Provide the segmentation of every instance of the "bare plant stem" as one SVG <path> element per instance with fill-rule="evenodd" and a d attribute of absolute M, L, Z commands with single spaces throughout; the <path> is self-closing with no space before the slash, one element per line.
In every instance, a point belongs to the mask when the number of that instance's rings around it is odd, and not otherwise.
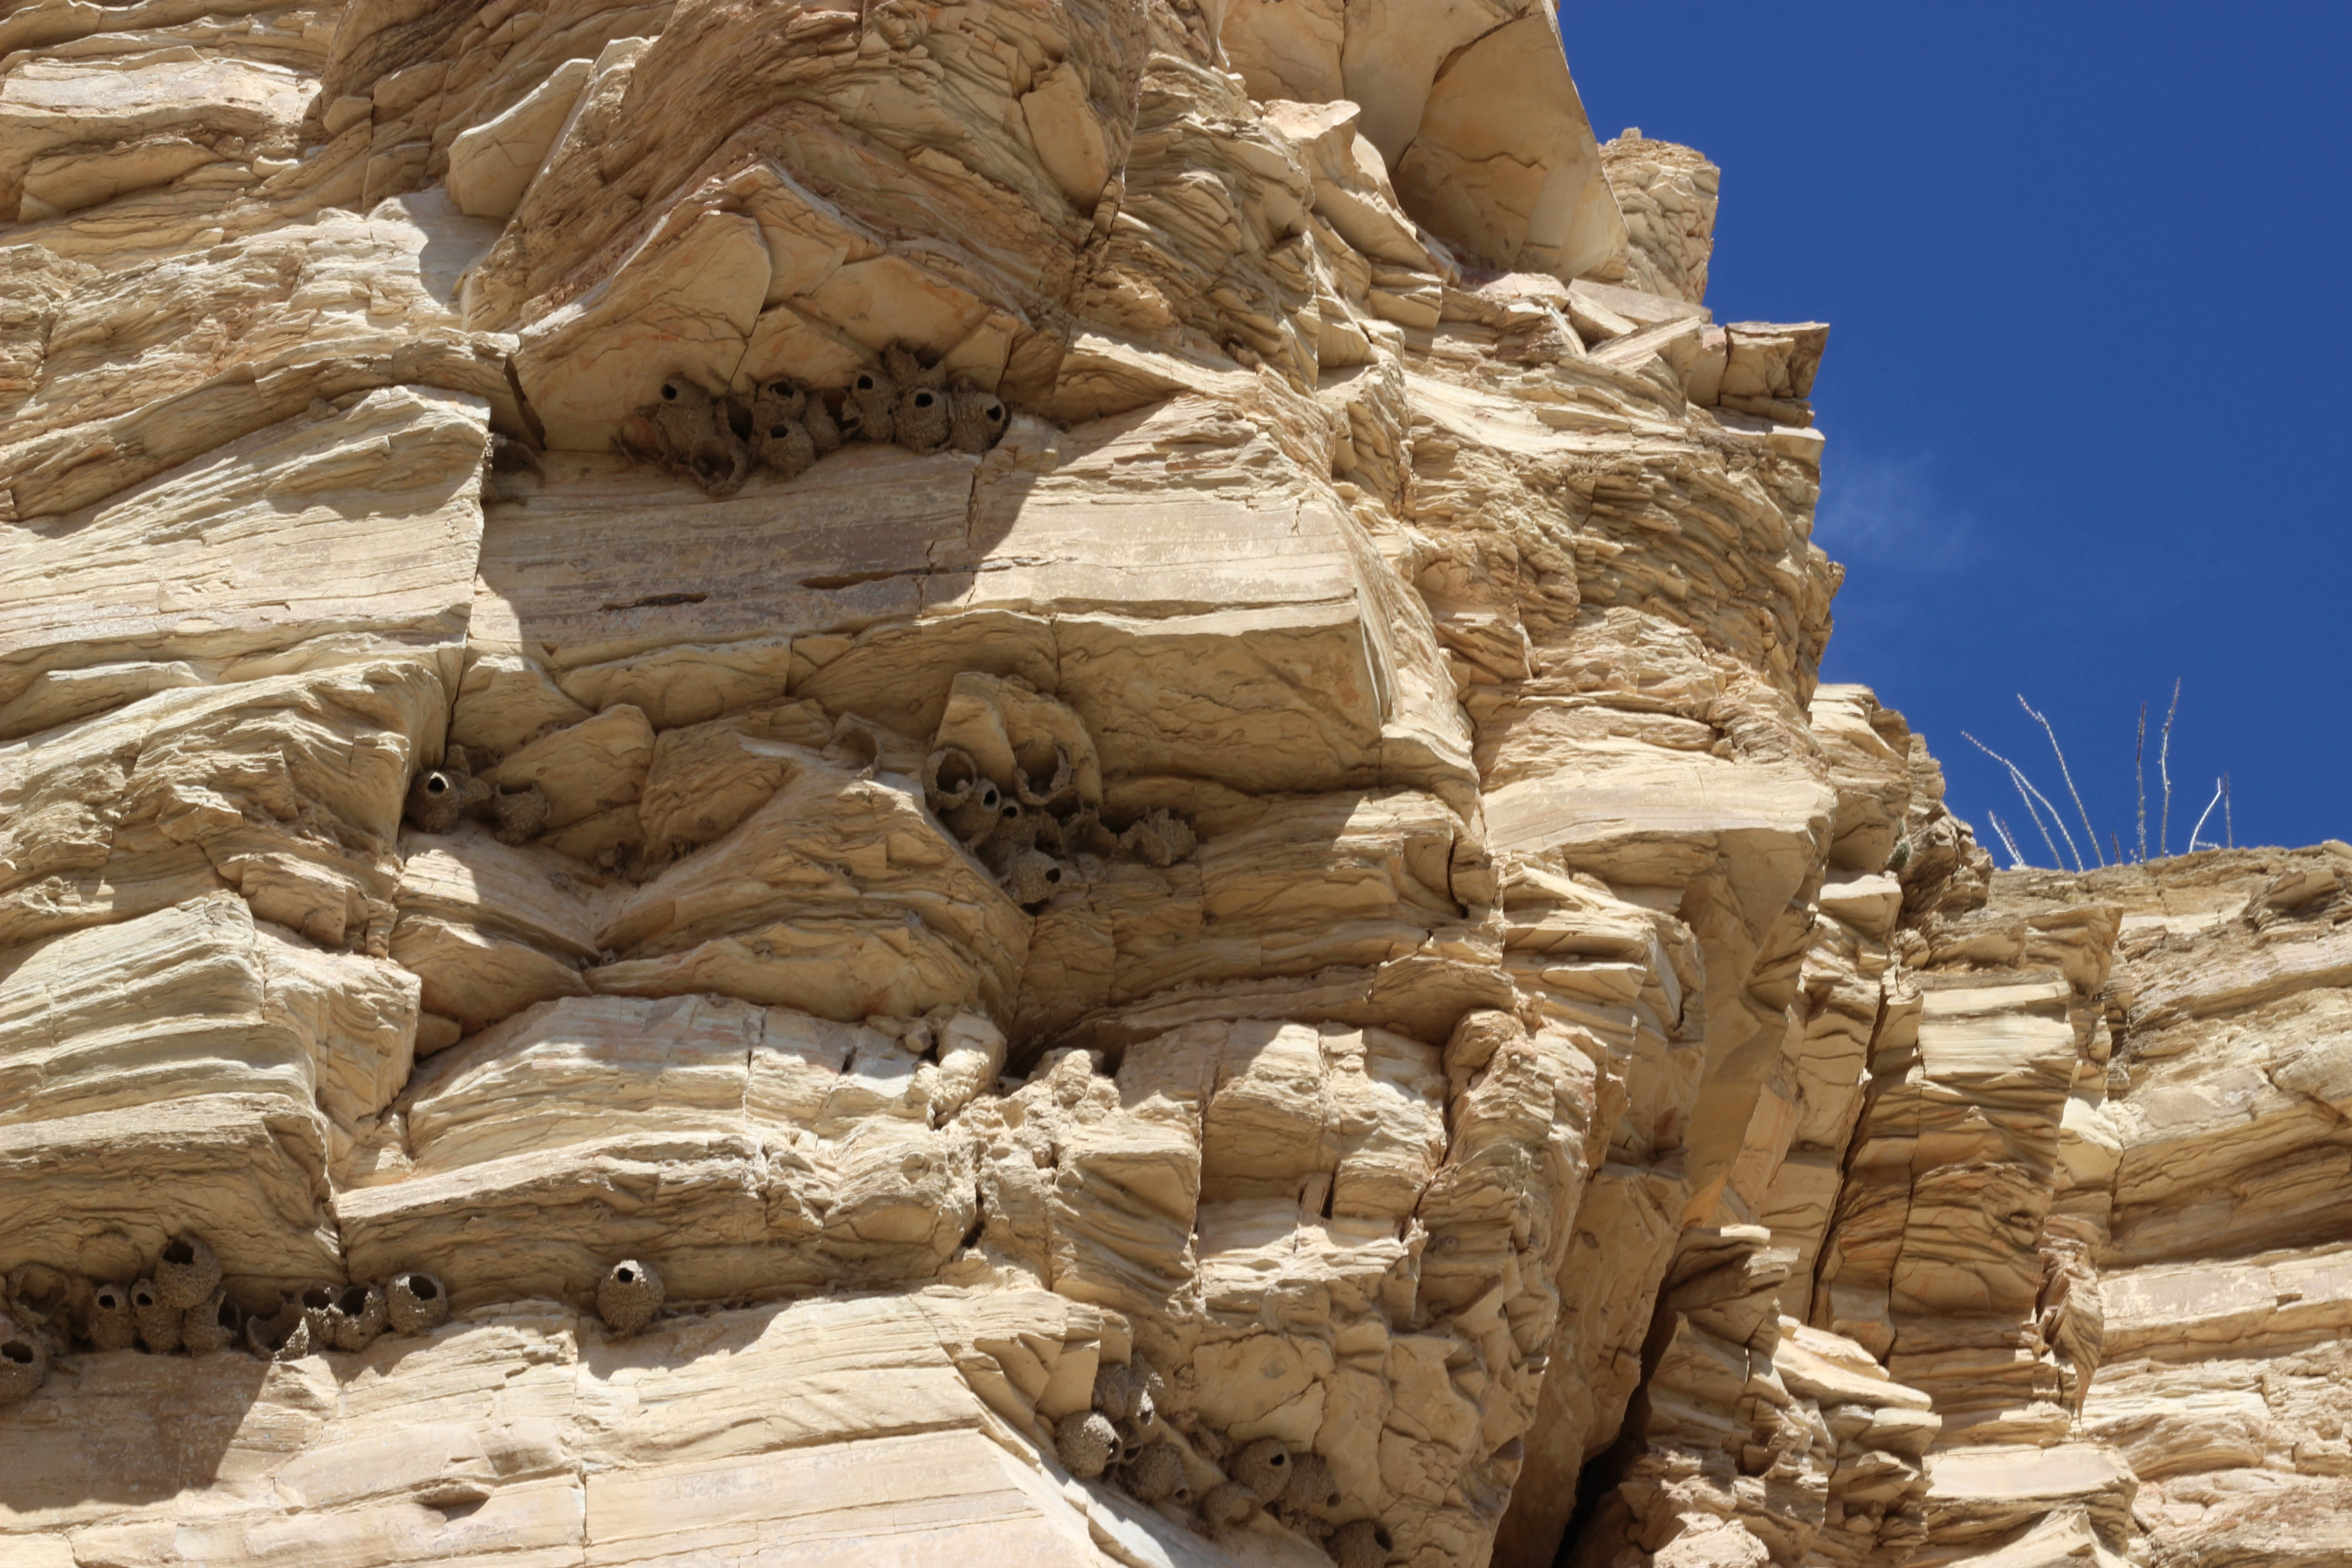
<path fill-rule="evenodd" d="M 2042 837 L 2053 858 L 2053 868 L 2063 869 L 2064 862 L 2050 835 L 2050 831 L 2034 804 L 2034 798 L 2030 784 L 2012 767 L 2010 776 L 2032 823 Z"/>
<path fill-rule="evenodd" d="M 2162 813 L 2160 823 L 2159 856 L 2168 856 L 2168 828 L 2171 785 L 2168 770 L 2168 748 L 2181 688 L 2181 680 L 2177 677 L 2175 689 L 2163 728 L 2159 756 L 2159 768 L 2163 792 Z"/>
<path fill-rule="evenodd" d="M 2018 775 L 2012 772 L 2012 782 L 2020 786 L 2021 796 L 2034 825 L 2041 833 L 2053 858 L 2053 868 L 2063 869 L 2064 862 L 2059 854 L 2056 845 L 2051 838 L 2049 831 L 2033 804 L 2032 797 Z"/>
<path fill-rule="evenodd" d="M 2002 756 L 1964 730 L 1963 736 L 1987 756 L 2000 763 L 2009 773 L 2031 818 L 2049 847 L 2054 867 L 2063 867 L 2054 844 L 2050 839 L 2047 828 L 2043 827 L 2018 770 Z M 2017 857 L 2013 840 L 2010 840 L 2012 856 Z M 2019 857 L 2016 862 L 2021 868 L 2028 863 Z"/>
<path fill-rule="evenodd" d="M 2095 857 L 2104 868 L 2105 862 L 2096 845 L 2096 834 L 2071 776 L 2071 771 L 2051 723 L 2043 714 L 2033 708 L 2020 693 L 2017 698 L 2024 710 L 2042 727 L 2061 767 L 2062 776 L 2069 791 L 2086 832 L 2086 837 L 2093 847 Z"/>
<path fill-rule="evenodd" d="M 2012 859 L 2012 868 L 2024 868 L 2028 863 L 2019 851 L 2008 828 L 1996 813 L 1988 809 L 1988 818 Z"/>
<path fill-rule="evenodd" d="M 2146 839 L 2146 800 L 2144 758 L 2147 706 L 2144 700 L 2140 708 L 2137 734 L 2135 750 L 2135 767 L 2137 805 L 2137 858 L 2142 864 L 2147 860 Z"/>
<path fill-rule="evenodd" d="M 2068 858 L 2079 875 L 2087 869 L 2062 813 L 2020 766 L 1964 730 L 1960 731 L 1969 743 L 2006 771 L 2030 818 L 2050 852 L 2053 866 L 2063 870 Z M 2019 705 L 2043 730 L 2096 861 L 2102 868 L 2110 863 L 2098 845 L 2095 827 L 2072 776 L 2070 765 L 2050 719 L 2019 693 Z M 2169 767 L 2169 748 L 2185 680 L 2178 677 L 2159 736 L 2158 764 L 2161 793 L 2158 857 L 2168 857 L 2172 782 Z M 2134 750 L 2137 861 L 2144 865 L 2149 858 L 2147 829 L 2147 805 L 2145 763 L 2148 710 L 2145 701 L 2140 705 Z M 2201 837 L 2216 805 L 2222 810 L 2226 847 L 2235 848 L 2231 779 L 2226 772 L 2216 780 L 2216 792 L 2196 821 L 2184 853 L 2225 847 Z M 2016 866 L 2028 866 L 2008 826 L 1990 811 L 1988 815 Z M 2108 835 L 2116 866 L 2130 863 L 2116 834 Z M 2057 840 L 2063 839 L 2066 853 L 2061 855 Z"/>
<path fill-rule="evenodd" d="M 2200 835 L 2211 812 L 2222 801 L 2225 792 L 2225 786 L 2221 779 L 2217 778 L 2215 792 L 2204 811 L 2198 819 L 2185 853 L 2192 853 L 2196 850 Z M 2210 844 L 2208 847 L 2221 847 Z"/>
<path fill-rule="evenodd" d="M 2033 804 L 2038 800 L 2049 812 L 2051 822 L 2065 840 L 2078 873 L 2085 869 L 2072 838 L 2056 809 L 2018 766 L 1963 730 L 1962 734 L 1973 745 L 2006 768 L 2032 818 L 2050 848 L 2053 868 L 2063 870 L 2065 864 Z"/>

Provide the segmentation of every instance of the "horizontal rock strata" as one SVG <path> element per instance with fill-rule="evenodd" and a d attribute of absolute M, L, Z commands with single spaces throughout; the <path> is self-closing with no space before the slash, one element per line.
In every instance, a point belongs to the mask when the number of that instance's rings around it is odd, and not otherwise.
<path fill-rule="evenodd" d="M 0 1561 L 34 1565 L 1024 1562 L 1189 1565 L 2321 1563 L 2343 1555 L 2347 989 L 2352 851 L 2228 852 L 2087 875 L 1990 873 L 1923 742 L 1864 688 L 1817 682 L 1839 570 L 1810 539 L 1824 447 L 1809 405 L 1825 325 L 1716 321 L 1705 301 L 1718 174 L 1692 149 L 1588 126 L 1550 10 L 1515 0 L 918 4 L 44 0 L 0 16 Z"/>

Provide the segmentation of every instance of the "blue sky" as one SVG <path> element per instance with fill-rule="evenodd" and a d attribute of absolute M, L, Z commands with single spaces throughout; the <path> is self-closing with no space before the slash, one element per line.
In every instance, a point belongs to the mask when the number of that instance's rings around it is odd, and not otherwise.
<path fill-rule="evenodd" d="M 1570 62 L 1598 135 L 1629 127 L 1698 147 L 1725 170 L 1708 300 L 1718 321 L 1824 319 L 1833 326 L 1814 402 L 1828 444 L 1816 538 L 1848 567 L 1824 679 L 1866 682 L 1924 733 L 1948 770 L 1950 803 L 1992 847 L 1989 806 L 2049 862 L 2002 771 L 1969 748 L 1963 729 L 2020 763 L 2083 834 L 2040 729 L 2017 705 L 2021 691 L 2054 724 L 2099 835 L 2133 844 L 2133 729 L 2148 703 L 2149 847 L 2158 839 L 2156 731 L 2179 676 L 2171 847 L 2180 850 L 2220 773 L 2230 773 L 2236 842 L 2304 844 L 2352 835 L 2352 556 L 2347 524 L 2345 348 L 2330 323 L 2352 224 L 2352 5 L 1736 5 L 1702 0 L 1675 8 L 1562 6 Z"/>

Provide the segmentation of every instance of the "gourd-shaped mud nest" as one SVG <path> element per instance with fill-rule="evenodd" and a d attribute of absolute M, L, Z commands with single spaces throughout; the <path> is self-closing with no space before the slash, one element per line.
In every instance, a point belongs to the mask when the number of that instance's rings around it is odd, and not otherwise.
<path fill-rule="evenodd" d="M 781 376 L 736 392 L 713 391 L 681 373 L 663 379 L 653 400 L 639 407 L 614 444 L 625 455 L 677 473 L 716 498 L 740 491 L 755 465 L 791 479 L 846 442 L 893 444 L 918 454 L 945 449 L 980 456 L 992 447 L 1011 426 L 1011 410 L 993 392 L 952 384 L 944 363 L 926 360 L 908 344 L 893 344 L 882 352 L 881 363 L 858 370 L 845 388 L 820 388 Z"/>
<path fill-rule="evenodd" d="M 614 1264 L 600 1279 L 596 1290 L 596 1311 L 610 1332 L 616 1336 L 634 1334 L 646 1326 L 660 1311 L 665 1297 L 664 1286 L 656 1271 L 640 1260 L 631 1259 Z"/>
<path fill-rule="evenodd" d="M 0 1354 L 0 1405 L 23 1397 L 37 1385 L 53 1358 L 79 1346 L 102 1353 L 141 1348 L 149 1353 L 209 1355 L 237 1345 L 268 1360 L 291 1360 L 328 1351 L 363 1352 L 386 1332 L 422 1335 L 448 1319 L 449 1302 L 440 1281 L 429 1274 L 407 1272 L 381 1286 L 368 1281 L 310 1284 L 283 1298 L 248 1281 L 233 1291 L 219 1258 L 202 1237 L 180 1234 L 165 1243 L 147 1274 L 131 1283 L 79 1280 L 42 1265 L 20 1265 L 0 1287 L 0 1342 L 18 1342 L 23 1355 Z"/>

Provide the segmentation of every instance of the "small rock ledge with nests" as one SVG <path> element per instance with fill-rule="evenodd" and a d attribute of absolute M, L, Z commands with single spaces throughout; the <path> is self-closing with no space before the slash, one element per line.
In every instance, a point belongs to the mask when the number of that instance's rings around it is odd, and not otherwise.
<path fill-rule="evenodd" d="M 757 385 L 748 396 L 714 393 L 680 374 L 664 380 L 657 399 L 645 405 L 615 444 L 625 455 L 681 475 L 715 498 L 731 495 L 742 487 L 755 463 L 791 479 L 849 441 L 895 445 L 920 454 L 947 449 L 978 456 L 991 450 L 1010 426 L 1010 410 L 993 393 L 949 384 L 944 365 L 925 363 L 912 349 L 895 343 L 884 352 L 882 367 L 860 370 L 846 388 L 824 390 L 782 378 Z"/>
<path fill-rule="evenodd" d="M 1117 833 L 1103 824 L 1096 807 L 1083 799 L 1076 786 L 1069 751 L 1056 742 L 1050 767 L 1041 763 L 1037 773 L 1016 762 L 1011 795 L 985 774 L 971 753 L 954 744 L 939 747 L 926 760 L 923 781 L 927 806 L 989 868 L 1016 904 L 1031 909 L 1050 900 L 1068 882 L 1068 868 L 1077 856 L 1124 857 L 1163 868 L 1188 858 L 1198 846 L 1191 825 L 1166 808 L 1154 808 Z"/>
<path fill-rule="evenodd" d="M 1074 1477 L 1116 1484 L 1141 1503 L 1181 1516 L 1196 1531 L 1212 1535 L 1244 1527 L 1262 1511 L 1272 1513 L 1291 1530 L 1320 1542 L 1340 1568 L 1378 1568 L 1389 1560 L 1392 1543 L 1377 1521 L 1339 1517 L 1346 1500 L 1324 1458 L 1313 1452 L 1295 1453 L 1281 1440 L 1266 1436 L 1237 1444 L 1207 1427 L 1179 1433 L 1159 1415 L 1153 1392 L 1161 1380 L 1157 1371 L 1142 1361 L 1103 1365 L 1097 1373 L 1089 1409 L 1066 1415 L 1055 1429 L 1057 1456 Z"/>
<path fill-rule="evenodd" d="M 206 1355 L 240 1345 L 267 1361 L 290 1361 L 324 1351 L 362 1352 L 387 1331 L 410 1337 L 429 1332 L 448 1319 L 449 1295 L 436 1276 L 416 1272 L 402 1273 L 383 1283 L 313 1283 L 274 1300 L 268 1310 L 248 1310 L 231 1295 L 216 1255 L 202 1237 L 184 1234 L 166 1242 L 152 1267 L 132 1284 L 83 1279 L 39 1265 L 22 1265 L 9 1275 L 0 1294 L 0 1407 L 23 1402 L 40 1387 L 54 1359 L 82 1350 L 103 1352 L 141 1349 L 150 1353 Z"/>

